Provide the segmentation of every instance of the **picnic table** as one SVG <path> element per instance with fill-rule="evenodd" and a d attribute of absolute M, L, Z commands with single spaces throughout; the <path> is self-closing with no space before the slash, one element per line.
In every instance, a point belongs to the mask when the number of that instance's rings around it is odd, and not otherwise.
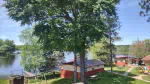
<path fill-rule="evenodd" d="M 97 79 L 97 75 L 93 75 L 89 77 L 92 79 Z"/>

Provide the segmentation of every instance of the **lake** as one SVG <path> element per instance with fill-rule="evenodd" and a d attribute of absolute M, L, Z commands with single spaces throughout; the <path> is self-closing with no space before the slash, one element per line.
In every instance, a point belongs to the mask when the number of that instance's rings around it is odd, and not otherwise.
<path fill-rule="evenodd" d="M 20 65 L 21 55 L 22 54 L 15 54 L 15 55 L 8 58 L 0 58 L 0 78 L 7 78 L 10 74 L 11 76 L 11 71 L 12 71 L 16 70 L 17 71 L 12 73 L 15 74 L 22 74 L 23 67 Z M 65 53 L 65 61 L 67 62 L 73 59 L 74 57 L 73 53 Z M 90 55 L 88 53 L 88 59 L 91 59 Z"/>

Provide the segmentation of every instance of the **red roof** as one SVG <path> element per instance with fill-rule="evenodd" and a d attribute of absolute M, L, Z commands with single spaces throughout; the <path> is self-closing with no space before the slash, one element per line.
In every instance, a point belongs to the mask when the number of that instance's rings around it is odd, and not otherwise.
<path fill-rule="evenodd" d="M 118 56 L 115 58 L 127 58 L 127 56 Z"/>
<path fill-rule="evenodd" d="M 150 61 L 150 55 L 145 56 L 143 59 L 142 57 L 142 61 Z"/>

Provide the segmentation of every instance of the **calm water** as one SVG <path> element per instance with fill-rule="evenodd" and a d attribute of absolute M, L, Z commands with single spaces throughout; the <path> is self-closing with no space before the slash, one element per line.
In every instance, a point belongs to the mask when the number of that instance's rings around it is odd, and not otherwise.
<path fill-rule="evenodd" d="M 9 76 L 10 74 L 11 76 L 11 71 L 17 70 L 19 70 L 12 73 L 15 74 L 22 74 L 23 67 L 20 65 L 21 55 L 20 54 L 16 54 L 13 56 L 10 57 L 12 58 L 0 58 L 0 78 L 5 78 Z M 73 59 L 74 57 L 73 53 L 65 53 L 65 61 L 67 62 Z M 89 53 L 88 55 L 88 59 L 90 59 Z"/>

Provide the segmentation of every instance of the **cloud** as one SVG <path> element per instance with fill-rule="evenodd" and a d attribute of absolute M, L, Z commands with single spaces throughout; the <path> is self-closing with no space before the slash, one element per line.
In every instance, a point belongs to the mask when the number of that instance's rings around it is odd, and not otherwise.
<path fill-rule="evenodd" d="M 1 39 L 7 39 L 7 37 L 5 36 L 0 36 Z"/>

